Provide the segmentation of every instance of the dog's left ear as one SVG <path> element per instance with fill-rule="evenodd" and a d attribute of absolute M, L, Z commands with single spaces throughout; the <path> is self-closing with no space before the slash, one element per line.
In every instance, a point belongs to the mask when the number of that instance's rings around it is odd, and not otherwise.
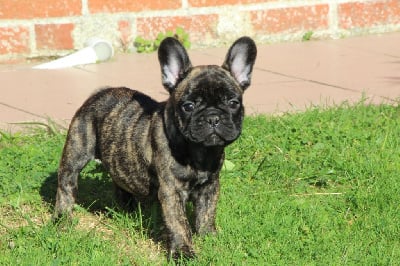
<path fill-rule="evenodd" d="M 247 37 L 241 37 L 233 43 L 228 52 L 226 56 L 225 61 L 222 66 L 222 67 L 230 72 L 233 77 L 237 80 L 239 84 L 242 88 L 244 90 L 250 85 L 251 81 L 251 76 L 257 53 L 257 49 L 255 43 L 251 38 Z"/>
<path fill-rule="evenodd" d="M 188 72 L 192 65 L 185 49 L 180 42 L 176 39 L 172 37 L 168 37 L 162 41 L 158 50 L 158 56 L 161 68 L 162 78 L 162 83 L 165 88 L 171 93 L 175 89 L 177 85 L 185 76 Z"/>

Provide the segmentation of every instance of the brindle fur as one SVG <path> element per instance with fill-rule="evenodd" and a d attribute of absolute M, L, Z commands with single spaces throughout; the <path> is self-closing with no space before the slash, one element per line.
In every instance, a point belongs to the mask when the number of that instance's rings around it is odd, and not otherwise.
<path fill-rule="evenodd" d="M 219 174 L 224 158 L 224 147 L 234 141 L 240 134 L 244 111 L 241 101 L 243 92 L 250 83 L 250 77 L 256 54 L 256 49 L 253 41 L 244 36 L 232 46 L 222 67 L 214 66 L 204 66 L 192 67 L 185 50 L 175 39 L 168 38 L 162 43 L 159 52 L 163 84 L 170 93 L 169 100 L 160 103 L 141 93 L 127 88 L 107 88 L 101 90 L 89 98 L 80 108 L 71 121 L 58 172 L 58 186 L 54 218 L 56 219 L 63 214 L 70 215 L 76 198 L 78 176 L 83 167 L 92 159 L 99 159 L 110 174 L 120 194 L 124 195 L 128 194 L 139 200 L 145 200 L 153 195 L 159 200 L 165 224 L 169 234 L 169 254 L 175 258 L 181 255 L 188 257 L 194 256 L 191 231 L 185 211 L 186 201 L 192 201 L 194 208 L 194 228 L 197 233 L 203 234 L 216 232 L 215 222 L 216 208 L 219 191 Z M 195 110 L 189 113 L 183 110 L 182 105 L 188 102 L 196 104 Z M 235 103 L 229 102 L 233 98 Z"/>

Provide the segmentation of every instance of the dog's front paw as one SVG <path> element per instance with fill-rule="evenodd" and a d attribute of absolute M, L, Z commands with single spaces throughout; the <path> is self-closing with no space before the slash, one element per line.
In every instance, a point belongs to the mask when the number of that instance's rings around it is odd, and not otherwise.
<path fill-rule="evenodd" d="M 196 255 L 192 247 L 187 245 L 182 245 L 178 246 L 176 245 L 172 245 L 169 251 L 170 256 L 169 257 L 173 259 L 175 261 L 179 261 L 183 260 L 192 259 L 196 257 Z"/>
<path fill-rule="evenodd" d="M 215 226 L 216 225 L 210 225 L 208 226 L 201 226 L 197 228 L 196 229 L 197 234 L 202 236 L 206 235 L 210 235 L 215 236 L 217 234 L 217 230 Z"/>
<path fill-rule="evenodd" d="M 59 185 L 56 196 L 56 203 L 54 208 L 54 212 L 52 218 L 53 222 L 59 220 L 64 217 L 71 217 L 72 215 L 73 210 L 75 202 L 75 196 L 76 192 L 75 189 L 73 189 L 67 186 L 63 185 Z"/>
<path fill-rule="evenodd" d="M 59 202 L 57 202 L 55 207 L 54 212 L 52 216 L 52 220 L 54 223 L 58 223 L 59 221 L 66 220 L 70 220 L 72 217 L 72 212 L 73 206 L 65 205 L 64 205 Z"/>

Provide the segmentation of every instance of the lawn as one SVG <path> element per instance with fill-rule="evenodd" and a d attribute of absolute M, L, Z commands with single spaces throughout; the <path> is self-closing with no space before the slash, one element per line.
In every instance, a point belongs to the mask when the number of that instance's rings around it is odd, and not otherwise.
<path fill-rule="evenodd" d="M 218 207 L 217 224 L 218 232 L 217 236 L 194 237 L 198 258 L 187 263 L 192 265 L 398 265 L 400 258 L 400 107 L 396 105 L 367 105 L 361 102 L 352 106 L 344 105 L 328 108 L 309 108 L 306 112 L 276 116 L 246 117 L 242 136 L 226 152 L 227 163 L 221 174 L 221 194 Z M 100 165 L 94 162 L 88 165 L 80 176 L 79 199 L 72 224 L 59 230 L 50 221 L 56 190 L 56 173 L 66 133 L 47 132 L 41 129 L 31 134 L 0 134 L 0 265 L 167 265 L 161 230 L 162 226 L 157 205 L 139 207 L 135 212 L 121 210 L 114 202 L 111 183 L 107 174 L 103 172 Z"/>

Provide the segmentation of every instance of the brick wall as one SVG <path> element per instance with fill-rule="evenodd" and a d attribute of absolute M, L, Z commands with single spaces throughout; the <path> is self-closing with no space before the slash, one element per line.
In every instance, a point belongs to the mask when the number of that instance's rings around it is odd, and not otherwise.
<path fill-rule="evenodd" d="M 64 54 L 70 50 L 82 48 L 84 41 L 90 37 L 97 36 L 109 39 L 118 50 L 132 49 L 132 40 L 138 35 L 147 38 L 154 38 L 158 33 L 181 26 L 189 33 L 193 47 L 223 45 L 242 35 L 252 36 L 259 42 L 297 41 L 301 39 L 305 32 L 314 31 L 313 38 L 338 38 L 354 35 L 394 31 L 400 30 L 400 0 L 232 0 L 0 0 L 0 61 L 4 62 L 27 57 Z"/>

